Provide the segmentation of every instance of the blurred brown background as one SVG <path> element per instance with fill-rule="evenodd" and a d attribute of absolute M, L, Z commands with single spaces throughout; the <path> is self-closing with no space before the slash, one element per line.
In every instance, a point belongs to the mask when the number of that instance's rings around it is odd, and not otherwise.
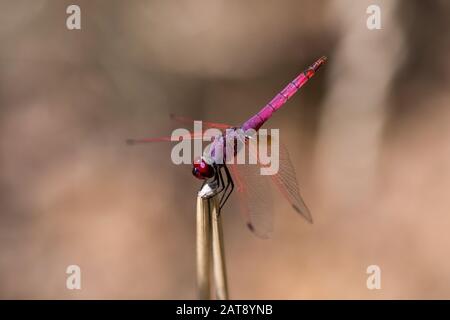
<path fill-rule="evenodd" d="M 450 74 L 450 1 L 346 1 L 255 1 L 112 1 L 0 0 L 0 298 L 101 298 L 176 299 L 195 298 L 195 195 L 200 183 L 192 177 L 188 166 L 174 166 L 170 160 L 170 146 L 162 144 L 129 149 L 123 142 L 128 137 L 169 135 L 175 127 L 168 116 L 171 112 L 206 120 L 238 124 L 257 111 L 290 80 L 322 54 L 329 56 L 329 63 L 266 126 L 279 129 L 293 159 L 304 197 L 316 221 L 310 226 L 277 197 L 275 233 L 266 241 L 254 237 L 244 226 L 234 198 L 223 214 L 231 298 L 254 299 L 359 298 L 370 299 L 450 298 L 450 233 L 450 196 L 449 92 Z M 66 266 L 77 263 L 82 270 L 82 291 L 66 290 Z M 73 2 L 81 7 L 82 31 L 66 30 L 66 7 Z M 381 290 L 366 289 L 366 268 L 373 263 L 382 267 Z M 368 4 L 381 5 L 382 30 L 370 31 L 366 26 Z"/>

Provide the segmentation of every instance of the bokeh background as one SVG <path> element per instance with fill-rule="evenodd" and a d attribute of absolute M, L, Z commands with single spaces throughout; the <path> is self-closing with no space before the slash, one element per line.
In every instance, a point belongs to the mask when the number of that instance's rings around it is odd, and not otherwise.
<path fill-rule="evenodd" d="M 234 198 L 223 214 L 231 298 L 262 299 L 377 299 L 450 298 L 450 196 L 450 108 L 450 2 L 444 0 L 362 1 L 338 0 L 322 1 L 284 0 L 256 1 L 219 0 L 209 1 L 112 1 L 0 0 L 0 298 L 125 299 L 196 299 L 195 274 L 195 196 L 200 184 L 191 175 L 189 166 L 174 166 L 170 160 L 171 145 L 160 144 L 130 149 L 123 141 L 129 137 L 169 135 L 177 125 L 169 120 L 170 112 L 206 120 L 238 124 L 257 111 L 290 80 L 322 54 L 329 56 L 329 63 L 265 127 L 281 129 L 281 136 L 290 151 L 303 194 L 316 222 L 311 226 L 297 216 L 281 198 L 275 196 L 275 232 L 270 240 L 259 240 L 246 229 Z M 66 8 L 70 3 L 81 6 L 82 31 L 66 30 Z M 366 7 L 377 3 L 382 9 L 382 30 L 371 31 L 366 28 Z M 66 266 L 73 264 L 81 266 L 82 290 L 66 290 Z M 381 290 L 366 289 L 366 268 L 373 263 L 381 267 Z"/>

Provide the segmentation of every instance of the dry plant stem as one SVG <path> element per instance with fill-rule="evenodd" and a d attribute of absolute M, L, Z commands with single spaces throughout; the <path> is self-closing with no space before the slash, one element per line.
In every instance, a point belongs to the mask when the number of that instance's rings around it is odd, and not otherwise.
<path fill-rule="evenodd" d="M 206 300 L 211 298 L 210 281 L 211 259 L 211 224 L 209 208 L 209 200 L 198 196 L 197 199 L 197 282 L 199 297 L 202 300 Z"/>
<path fill-rule="evenodd" d="M 228 300 L 228 292 L 226 272 L 226 268 L 223 235 L 221 222 L 221 218 L 219 214 L 218 202 L 217 197 L 213 197 L 208 200 L 209 204 L 210 212 L 210 216 L 212 227 L 212 243 L 213 265 L 213 274 L 214 278 L 216 295 L 216 299 L 221 300 Z"/>

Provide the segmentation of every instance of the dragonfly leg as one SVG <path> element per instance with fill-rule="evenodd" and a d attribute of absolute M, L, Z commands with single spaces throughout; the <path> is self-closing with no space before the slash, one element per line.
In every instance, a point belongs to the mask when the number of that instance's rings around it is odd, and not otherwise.
<path fill-rule="evenodd" d="M 215 181 L 219 182 L 218 183 L 218 189 L 216 192 L 216 194 L 218 194 L 224 191 L 224 188 L 225 186 L 223 178 L 220 167 L 215 164 L 214 166 L 215 172 Z"/>
<path fill-rule="evenodd" d="M 225 172 L 227 180 L 227 184 L 225 188 L 224 194 L 223 194 L 221 199 L 220 200 L 220 204 L 219 208 L 222 209 L 223 205 L 224 206 L 234 189 L 234 183 L 230 173 L 225 164 L 223 167 L 223 168 Z M 228 188 L 231 187 L 231 188 L 229 191 Z M 220 209 L 219 212 L 220 214 Z"/>
<path fill-rule="evenodd" d="M 230 186 L 229 180 L 227 175 L 227 181 L 221 197 L 219 201 L 219 212 L 220 214 L 220 209 L 222 208 L 224 204 L 224 199 L 225 199 L 227 192 L 228 194 L 228 190 Z M 222 176 L 222 172 L 220 173 Z M 222 170 L 222 168 L 220 169 Z M 225 173 L 226 175 L 226 172 Z"/>

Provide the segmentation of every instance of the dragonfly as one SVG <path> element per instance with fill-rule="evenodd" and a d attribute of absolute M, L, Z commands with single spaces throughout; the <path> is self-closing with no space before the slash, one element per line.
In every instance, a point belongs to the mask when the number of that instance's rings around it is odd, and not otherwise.
<path fill-rule="evenodd" d="M 202 125 L 205 130 L 212 128 L 217 129 L 221 132 L 213 137 L 211 145 L 208 152 L 193 161 L 192 172 L 193 176 L 203 181 L 202 187 L 206 184 L 216 187 L 213 195 L 220 196 L 219 204 L 220 212 L 234 190 L 237 190 L 240 208 L 248 229 L 260 238 L 267 238 L 273 230 L 273 220 L 270 185 L 274 186 L 289 203 L 293 209 L 309 222 L 314 223 L 310 211 L 301 197 L 295 171 L 286 146 L 280 143 L 279 150 L 279 171 L 272 175 L 261 175 L 259 169 L 262 165 L 254 147 L 249 142 L 255 137 L 246 135 L 242 138 L 242 132 L 247 132 L 251 129 L 257 132 L 287 101 L 315 75 L 319 68 L 326 63 L 327 59 L 324 55 L 317 60 L 293 80 L 259 111 L 247 120 L 240 126 L 234 126 L 222 123 L 202 121 Z M 235 161 L 226 161 L 222 158 L 218 160 L 218 154 L 213 151 L 225 148 L 226 139 L 241 139 L 249 152 L 258 159 L 256 165 L 246 164 L 229 164 Z M 149 143 L 165 141 L 173 141 L 171 136 L 151 138 L 128 139 L 126 143 L 131 144 Z M 204 139 L 203 132 L 192 132 L 188 135 L 182 137 L 182 139 Z M 231 153 L 224 150 L 222 156 L 227 160 L 231 157 L 236 158 L 240 150 L 234 148 Z M 195 120 L 186 117 L 171 115 L 171 118 L 179 122 L 191 123 Z M 271 143 L 270 134 L 267 141 Z"/>

